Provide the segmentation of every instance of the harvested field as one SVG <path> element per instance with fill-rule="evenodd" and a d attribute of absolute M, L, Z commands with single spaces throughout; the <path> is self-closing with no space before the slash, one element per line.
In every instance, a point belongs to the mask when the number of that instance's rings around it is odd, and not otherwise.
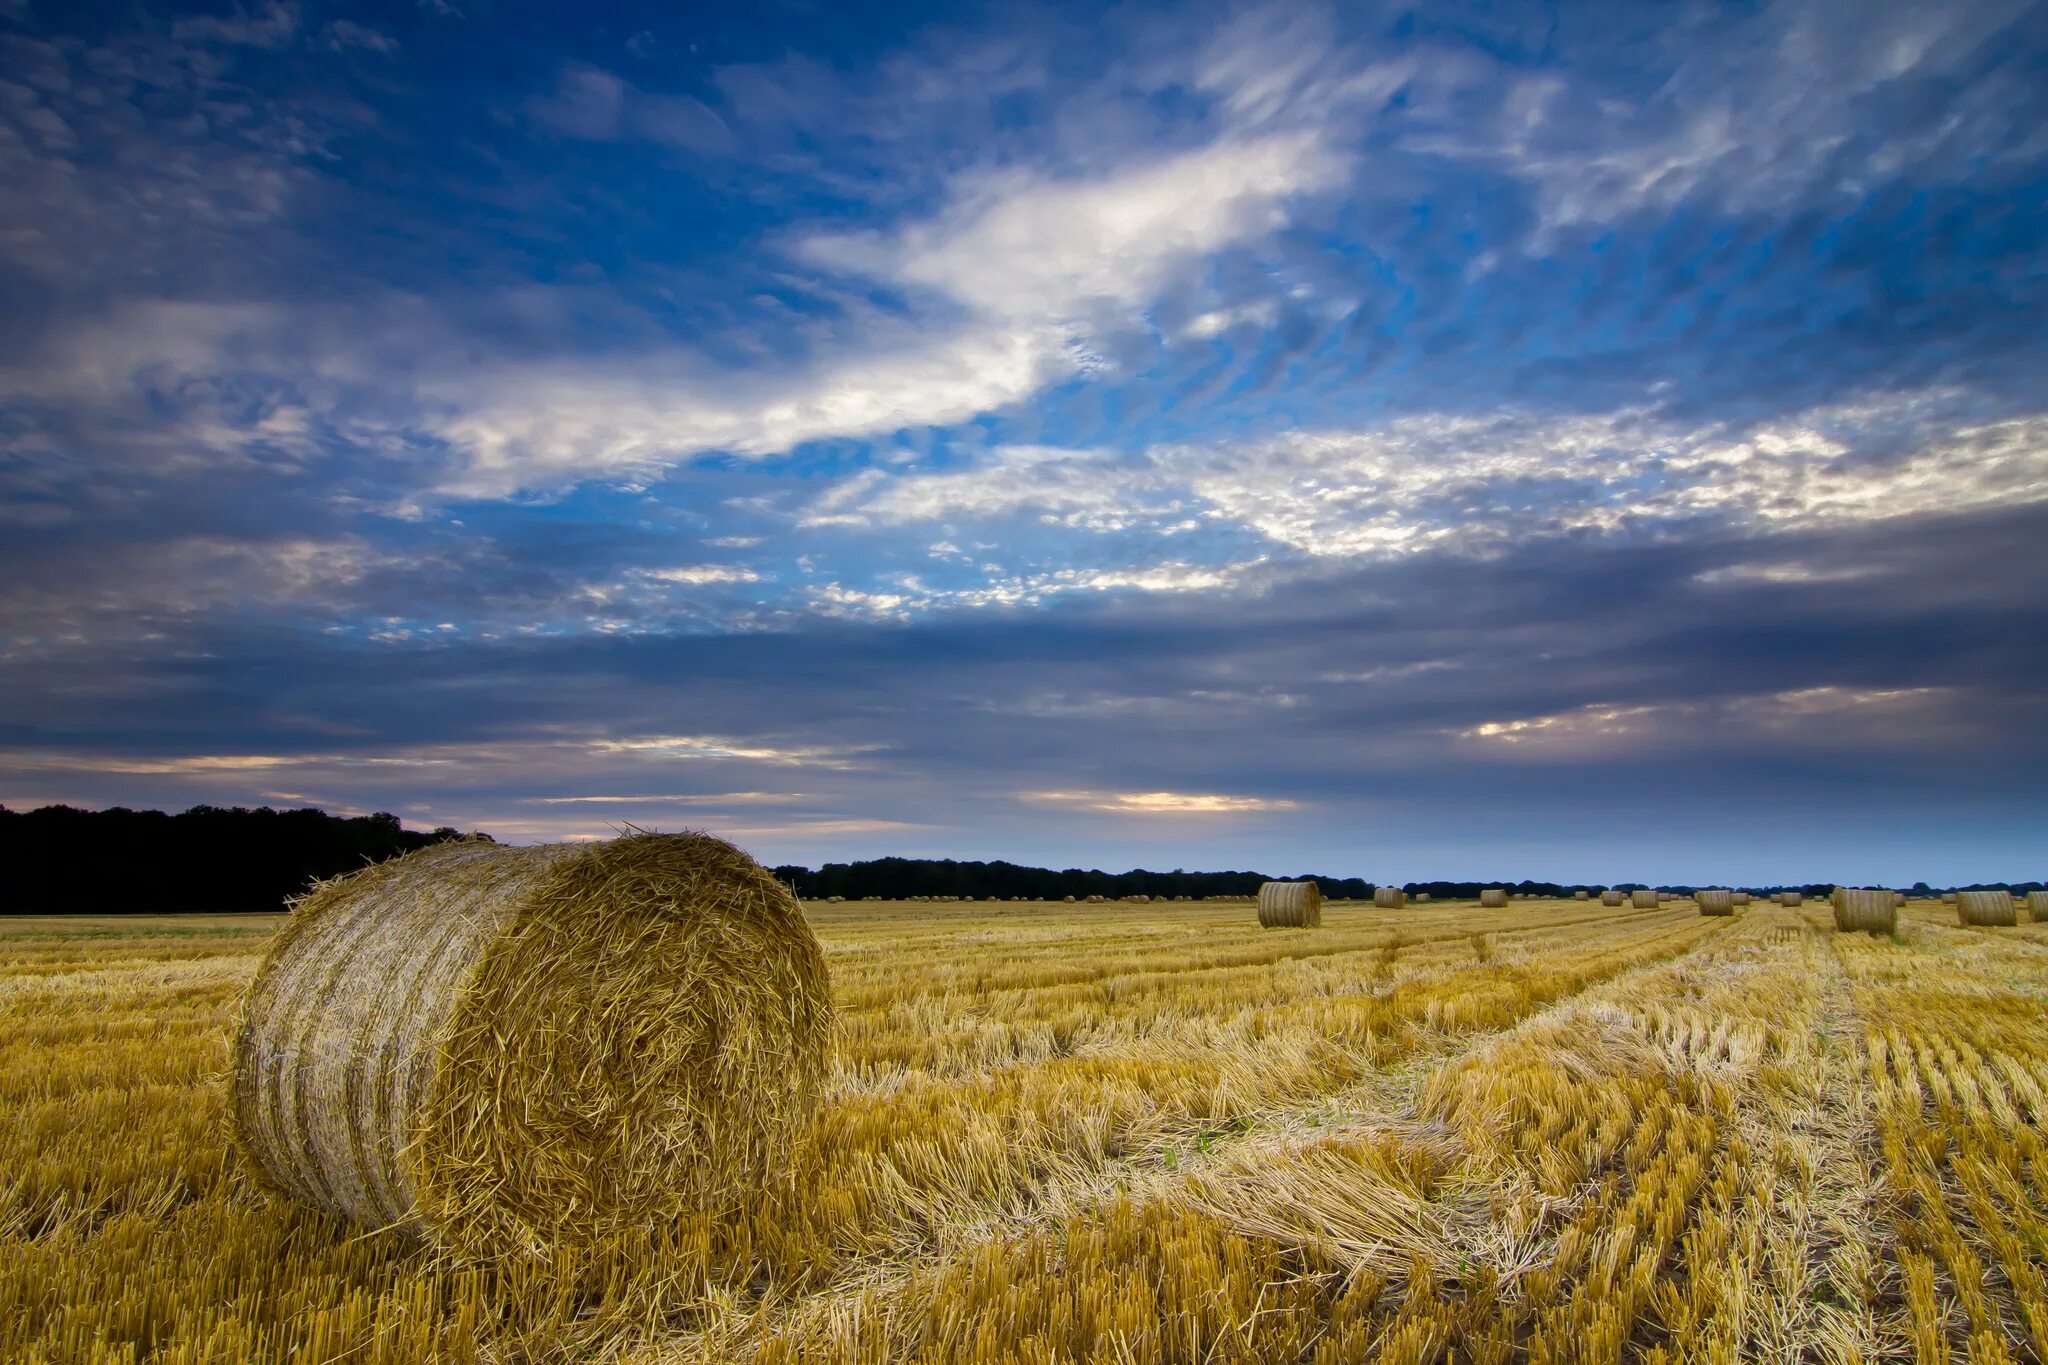
<path fill-rule="evenodd" d="M 2048 924 L 1969 929 L 1932 901 L 1903 908 L 1895 937 L 1833 933 L 1832 907 L 1758 904 L 1725 918 L 1680 901 L 1649 910 L 1573 900 L 1329 909 L 1320 928 L 1263 932 L 1248 902 L 1149 905 L 816 903 L 806 907 L 831 968 L 837 1029 L 825 1098 L 786 1172 L 735 1220 L 663 1227 L 543 1262 L 453 1264 L 410 1237 L 263 1198 L 229 1155 L 223 1087 L 234 1009 L 277 918 L 0 919 L 0 1360 L 375 1362 L 605 1356 L 640 1361 L 1119 1361 L 2048 1359 Z"/>

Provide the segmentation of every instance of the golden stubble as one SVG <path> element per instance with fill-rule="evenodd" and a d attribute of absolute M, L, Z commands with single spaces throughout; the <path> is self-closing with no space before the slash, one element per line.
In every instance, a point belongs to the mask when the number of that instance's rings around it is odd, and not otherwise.
<path fill-rule="evenodd" d="M 1567 901 L 1327 909 L 1320 929 L 1261 931 L 1252 904 L 1142 905 L 806 906 L 831 967 L 837 1023 L 824 1099 L 787 1166 L 738 1213 L 628 1231 L 554 1258 L 458 1266 L 417 1243 L 264 1197 L 229 1153 L 219 1088 L 236 1004 L 276 919 L 0 921 L 0 1359 L 422 1361 L 510 1359 L 1053 1361 L 1820 1359 L 2040 1360 L 2048 1356 L 2043 1137 L 2048 1130 L 2048 925 L 1961 929 L 1943 906 L 1907 906 L 1895 939 L 1832 932 L 1830 906 L 1753 906 L 1732 917 Z"/>

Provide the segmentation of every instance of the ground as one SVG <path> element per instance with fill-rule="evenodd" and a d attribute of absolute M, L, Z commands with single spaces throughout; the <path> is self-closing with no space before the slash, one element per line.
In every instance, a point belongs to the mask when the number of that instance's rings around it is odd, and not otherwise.
<path fill-rule="evenodd" d="M 1910 904 L 1894 938 L 1833 933 L 1828 906 L 1754 906 L 1735 919 L 1566 901 L 1328 908 L 1319 930 L 1259 930 L 1249 905 L 812 905 L 839 1008 L 835 1069 L 813 1132 L 757 1208 L 550 1266 L 445 1266 L 401 1233 L 364 1231 L 254 1195 L 226 1149 L 220 1084 L 234 1010 L 276 918 L 0 919 L 0 1359 L 395 1361 L 620 1356 L 643 1361 L 907 1361 L 1798 1360 L 2048 1361 L 2048 924 L 1963 930 L 1939 904 Z"/>

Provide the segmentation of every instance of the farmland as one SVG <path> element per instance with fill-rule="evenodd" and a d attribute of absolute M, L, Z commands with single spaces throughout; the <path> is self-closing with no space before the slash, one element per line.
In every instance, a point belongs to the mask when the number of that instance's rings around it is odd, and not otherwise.
<path fill-rule="evenodd" d="M 1026 1361 L 1675 1360 L 2048 1361 L 2048 924 L 1963 930 L 1950 906 L 1912 902 L 1892 939 L 1834 933 L 1825 903 L 1703 918 L 1689 901 L 1648 909 L 1558 901 L 1328 909 L 1320 929 L 1260 931 L 1248 905 L 811 904 L 830 963 L 838 1018 L 828 1093 L 786 1172 L 739 1216 L 655 1229 L 550 1263 L 450 1265 L 409 1240 L 263 1200 L 228 1155 L 220 1083 L 235 1009 L 276 917 L 0 919 L 0 1360 L 389 1361 L 615 1356 L 640 1361 Z"/>

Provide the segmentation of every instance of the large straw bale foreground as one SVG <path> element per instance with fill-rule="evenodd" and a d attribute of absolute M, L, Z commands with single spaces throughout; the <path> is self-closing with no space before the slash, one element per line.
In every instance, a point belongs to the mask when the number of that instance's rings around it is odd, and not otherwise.
<path fill-rule="evenodd" d="M 1313 881 L 1294 882 L 1266 882 L 1261 885 L 1257 900 L 1258 921 L 1262 927 L 1319 927 L 1322 922 L 1322 899 L 1319 884 Z"/>
<path fill-rule="evenodd" d="M 1837 888 L 1831 896 L 1836 928 L 1843 931 L 1863 931 L 1875 934 L 1890 934 L 1896 930 L 1897 908 L 1894 893 L 1888 889 L 1860 888 Z"/>
<path fill-rule="evenodd" d="M 579 1245 L 734 1201 L 779 1166 L 820 1085 L 831 1025 L 827 970 L 818 945 L 791 893 L 742 851 L 707 835 L 635 835 L 600 844 L 507 848 L 480 841 L 439 845 L 324 885 L 298 903 L 250 986 L 235 1047 L 230 1107 L 237 1143 L 267 1188 L 373 1227 L 413 1226 L 445 1249 L 485 1257 Z"/>
<path fill-rule="evenodd" d="M 2017 922 L 2016 906 L 2010 893 L 2004 889 L 1965 891 L 1957 893 L 1957 905 L 1959 924 L 1966 926 L 2014 926 Z"/>
<path fill-rule="evenodd" d="M 1639 909 L 1656 908 L 1661 902 L 1660 893 L 1653 889 L 1637 889 L 1631 893 L 1632 906 Z"/>

